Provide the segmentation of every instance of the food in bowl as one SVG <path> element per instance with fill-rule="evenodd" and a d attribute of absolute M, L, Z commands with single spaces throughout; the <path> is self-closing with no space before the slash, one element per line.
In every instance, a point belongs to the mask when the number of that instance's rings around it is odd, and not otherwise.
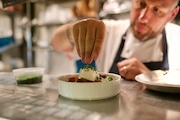
<path fill-rule="evenodd" d="M 37 75 L 33 74 L 35 75 L 31 74 L 33 75 L 25 75 L 17 77 L 16 76 L 17 84 L 33 84 L 42 82 L 42 75 Z"/>
<path fill-rule="evenodd" d="M 76 100 L 95 100 L 106 99 L 117 95 L 118 93 L 119 95 L 121 77 L 119 75 L 111 73 L 99 73 L 96 71 L 97 72 L 96 77 L 93 77 L 89 75 L 93 73 L 91 70 L 91 73 L 84 73 L 83 71 L 83 74 L 88 74 L 89 77 L 85 76 L 85 75 L 80 75 L 82 74 L 81 71 L 78 73 L 63 75 L 58 77 L 58 91 L 61 96 L 71 99 Z M 102 81 L 98 82 L 96 82 L 95 78 L 100 75 L 107 75 L 105 76 L 112 79 L 110 80 L 106 80 L 106 82 Z M 85 78 L 87 80 L 83 82 L 72 81 L 70 82 L 69 80 L 73 78 L 80 79 L 84 79 L 84 77 L 83 76 L 87 77 Z M 89 79 L 90 78 L 94 78 L 93 81 Z"/>
<path fill-rule="evenodd" d="M 93 68 L 94 67 L 88 66 L 83 67 L 85 68 L 81 68 L 79 73 L 78 77 L 70 77 L 68 80 L 68 82 L 101 82 L 112 81 L 113 79 L 113 78 L 105 74 L 100 73 Z"/>
<path fill-rule="evenodd" d="M 44 72 L 44 68 L 32 67 L 28 67 L 30 68 L 23 68 L 15 69 L 12 71 L 14 75 L 17 82 L 17 84 L 32 84 L 41 83 L 42 81 L 43 74 Z"/>

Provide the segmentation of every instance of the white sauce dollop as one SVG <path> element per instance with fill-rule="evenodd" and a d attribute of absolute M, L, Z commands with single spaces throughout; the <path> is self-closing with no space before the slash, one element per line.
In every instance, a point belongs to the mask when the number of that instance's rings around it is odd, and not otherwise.
<path fill-rule="evenodd" d="M 85 68 L 81 68 L 79 73 L 79 77 L 77 78 L 82 79 L 80 78 L 86 79 L 90 81 L 94 81 L 98 78 L 100 77 L 99 73 L 93 69 L 91 68 L 87 68 L 89 67 Z"/>

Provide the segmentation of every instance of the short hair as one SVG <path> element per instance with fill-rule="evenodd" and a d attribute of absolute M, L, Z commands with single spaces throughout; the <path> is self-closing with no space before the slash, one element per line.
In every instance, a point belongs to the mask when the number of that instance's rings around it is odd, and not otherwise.
<path fill-rule="evenodd" d="M 177 5 L 180 6 L 180 0 L 177 0 Z"/>

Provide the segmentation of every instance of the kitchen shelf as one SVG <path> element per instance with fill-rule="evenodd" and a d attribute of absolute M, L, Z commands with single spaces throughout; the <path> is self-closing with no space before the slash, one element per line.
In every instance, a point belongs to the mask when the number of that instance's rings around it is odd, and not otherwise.
<path fill-rule="evenodd" d="M 42 27 L 47 26 L 45 27 L 58 26 L 63 25 L 63 23 L 44 23 L 40 24 L 42 23 L 39 23 L 35 24 L 31 24 L 31 27 Z"/>
<path fill-rule="evenodd" d="M 0 48 L 0 53 L 3 53 L 10 49 L 17 47 L 21 45 L 21 43 L 12 43 L 10 44 Z"/>
<path fill-rule="evenodd" d="M 19 12 L 9 11 L 4 9 L 0 9 L 0 14 L 4 14 L 12 16 L 18 15 L 22 15 L 23 14 Z"/>
<path fill-rule="evenodd" d="M 30 23 L 31 27 L 43 27 L 45 27 L 43 26 L 48 27 L 59 26 L 65 24 L 69 22 L 72 22 L 76 19 L 71 19 L 73 20 L 66 21 L 65 23 L 61 22 L 51 23 L 43 23 L 39 22 L 35 23 L 31 22 L 31 25 Z"/>
<path fill-rule="evenodd" d="M 31 0 L 31 2 L 35 2 L 38 3 L 36 2 L 49 3 L 63 3 L 76 1 L 78 0 Z"/>

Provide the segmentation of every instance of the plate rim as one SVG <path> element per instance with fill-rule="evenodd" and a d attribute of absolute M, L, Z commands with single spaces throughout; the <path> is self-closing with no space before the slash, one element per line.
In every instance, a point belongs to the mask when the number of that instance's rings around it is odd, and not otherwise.
<path fill-rule="evenodd" d="M 150 74 L 156 72 L 166 72 L 163 70 L 154 70 L 146 73 L 144 73 L 137 75 L 136 74 L 135 80 L 139 82 L 144 84 L 157 86 L 164 87 L 169 87 L 176 88 L 180 88 L 180 84 L 170 84 L 166 83 L 166 84 L 156 82 L 148 81 L 143 80 L 138 77 L 140 77 L 144 75 Z"/>

